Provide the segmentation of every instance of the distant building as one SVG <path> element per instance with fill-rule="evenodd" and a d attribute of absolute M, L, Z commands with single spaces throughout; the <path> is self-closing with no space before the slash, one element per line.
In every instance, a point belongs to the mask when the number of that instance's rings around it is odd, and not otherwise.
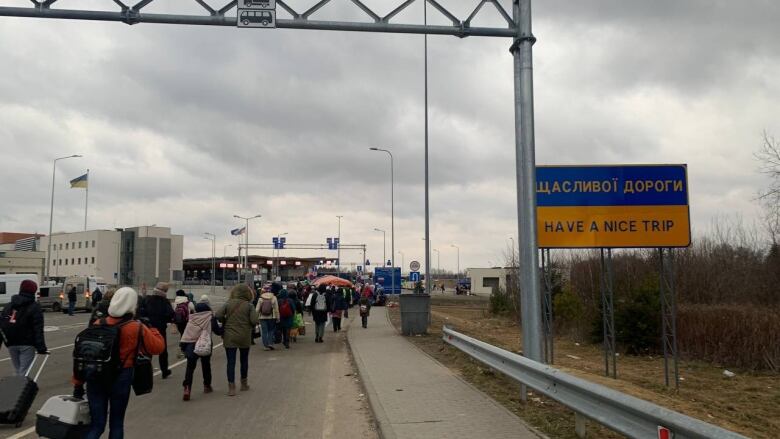
<path fill-rule="evenodd" d="M 182 281 L 183 235 L 172 235 L 169 227 L 142 226 L 122 229 L 108 230 L 97 230 L 53 235 L 51 253 L 47 261 L 50 277 L 61 278 L 78 275 L 101 277 L 109 284 L 134 285 L 138 286 L 144 283 L 151 286 L 158 282 Z M 48 237 L 40 239 L 40 248 L 45 254 L 48 247 Z"/>
<path fill-rule="evenodd" d="M 0 274 L 36 274 L 42 279 L 45 263 L 45 253 L 37 251 L 19 251 L 9 250 L 7 251 L 0 251 Z"/>
<path fill-rule="evenodd" d="M 321 257 L 296 257 L 249 255 L 249 267 L 255 276 L 261 276 L 263 280 L 270 280 L 279 277 L 283 281 L 295 281 L 304 279 L 311 270 L 322 271 L 322 267 L 330 267 L 335 260 Z M 243 267 L 243 256 L 239 262 L 237 256 L 230 256 L 224 257 L 218 256 L 215 260 L 215 283 L 221 286 L 224 278 L 225 285 L 232 285 L 237 281 L 239 272 Z M 191 258 L 184 260 L 185 283 L 200 284 L 210 283 L 212 258 Z"/>
<path fill-rule="evenodd" d="M 0 251 L 15 250 L 36 250 L 35 246 L 37 239 L 44 235 L 28 233 L 8 232 L 0 232 Z"/>
<path fill-rule="evenodd" d="M 471 280 L 471 294 L 489 296 L 495 288 L 501 289 L 505 291 L 510 277 L 511 268 L 493 267 L 495 268 L 468 268 L 466 271 L 467 275 Z"/>

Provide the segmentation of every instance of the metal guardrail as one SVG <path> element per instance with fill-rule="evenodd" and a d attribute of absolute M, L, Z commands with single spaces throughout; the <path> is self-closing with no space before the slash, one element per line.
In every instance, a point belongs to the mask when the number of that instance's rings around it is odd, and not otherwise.
<path fill-rule="evenodd" d="M 666 428 L 673 434 L 668 437 L 679 439 L 687 438 L 716 439 L 746 438 L 744 436 L 600 385 L 572 376 L 552 367 L 534 361 L 517 354 L 499 348 L 444 327 L 443 332 L 443 340 L 466 353 L 475 359 L 573 410 L 574 412 L 631 438 L 656 438 L 660 436 L 659 427 Z"/>

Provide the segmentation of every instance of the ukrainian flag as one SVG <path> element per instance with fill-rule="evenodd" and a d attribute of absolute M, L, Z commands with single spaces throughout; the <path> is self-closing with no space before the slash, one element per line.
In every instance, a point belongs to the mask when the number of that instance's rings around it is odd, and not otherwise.
<path fill-rule="evenodd" d="M 70 181 L 71 188 L 87 188 L 88 186 L 88 173 L 74 179 Z"/>

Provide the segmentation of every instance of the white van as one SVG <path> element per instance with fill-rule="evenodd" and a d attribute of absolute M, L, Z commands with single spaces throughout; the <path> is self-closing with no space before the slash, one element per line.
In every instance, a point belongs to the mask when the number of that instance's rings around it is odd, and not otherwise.
<path fill-rule="evenodd" d="M 76 276 L 66 278 L 60 297 L 62 305 L 61 308 L 63 312 L 67 312 L 68 304 L 68 300 L 67 295 L 73 286 L 76 288 L 77 298 L 75 308 L 77 310 L 93 311 L 91 302 L 92 294 L 96 289 L 100 289 L 104 295 L 107 290 L 107 286 L 101 277 Z"/>
<path fill-rule="evenodd" d="M 22 281 L 27 280 L 32 280 L 38 284 L 39 284 L 39 277 L 35 274 L 2 274 L 0 277 L 0 305 L 10 302 L 12 296 L 18 294 Z"/>

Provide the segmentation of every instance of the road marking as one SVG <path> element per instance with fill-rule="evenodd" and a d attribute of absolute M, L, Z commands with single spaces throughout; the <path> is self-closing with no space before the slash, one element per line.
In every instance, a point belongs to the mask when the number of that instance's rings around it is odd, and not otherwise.
<path fill-rule="evenodd" d="M 5 439 L 21 439 L 30 434 L 35 432 L 35 427 L 31 427 Z M 186 359 L 177 362 L 168 367 L 172 369 L 182 364 L 186 363 Z M 56 348 L 50 349 L 50 351 L 67 347 L 74 345 L 70 343 L 70 345 L 58 347 Z M 213 349 L 223 346 L 223 342 L 213 346 Z M 152 375 L 157 376 L 161 374 L 161 371 L 155 373 Z M 4 361 L 9 359 L 0 360 L 0 361 Z"/>
<path fill-rule="evenodd" d="M 49 352 L 66 348 L 74 346 L 74 344 L 67 344 L 69 345 L 65 345 L 53 348 L 48 349 L 49 351 Z M 6 358 L 0 359 L 0 362 L 8 361 L 10 360 L 10 356 Z"/>

